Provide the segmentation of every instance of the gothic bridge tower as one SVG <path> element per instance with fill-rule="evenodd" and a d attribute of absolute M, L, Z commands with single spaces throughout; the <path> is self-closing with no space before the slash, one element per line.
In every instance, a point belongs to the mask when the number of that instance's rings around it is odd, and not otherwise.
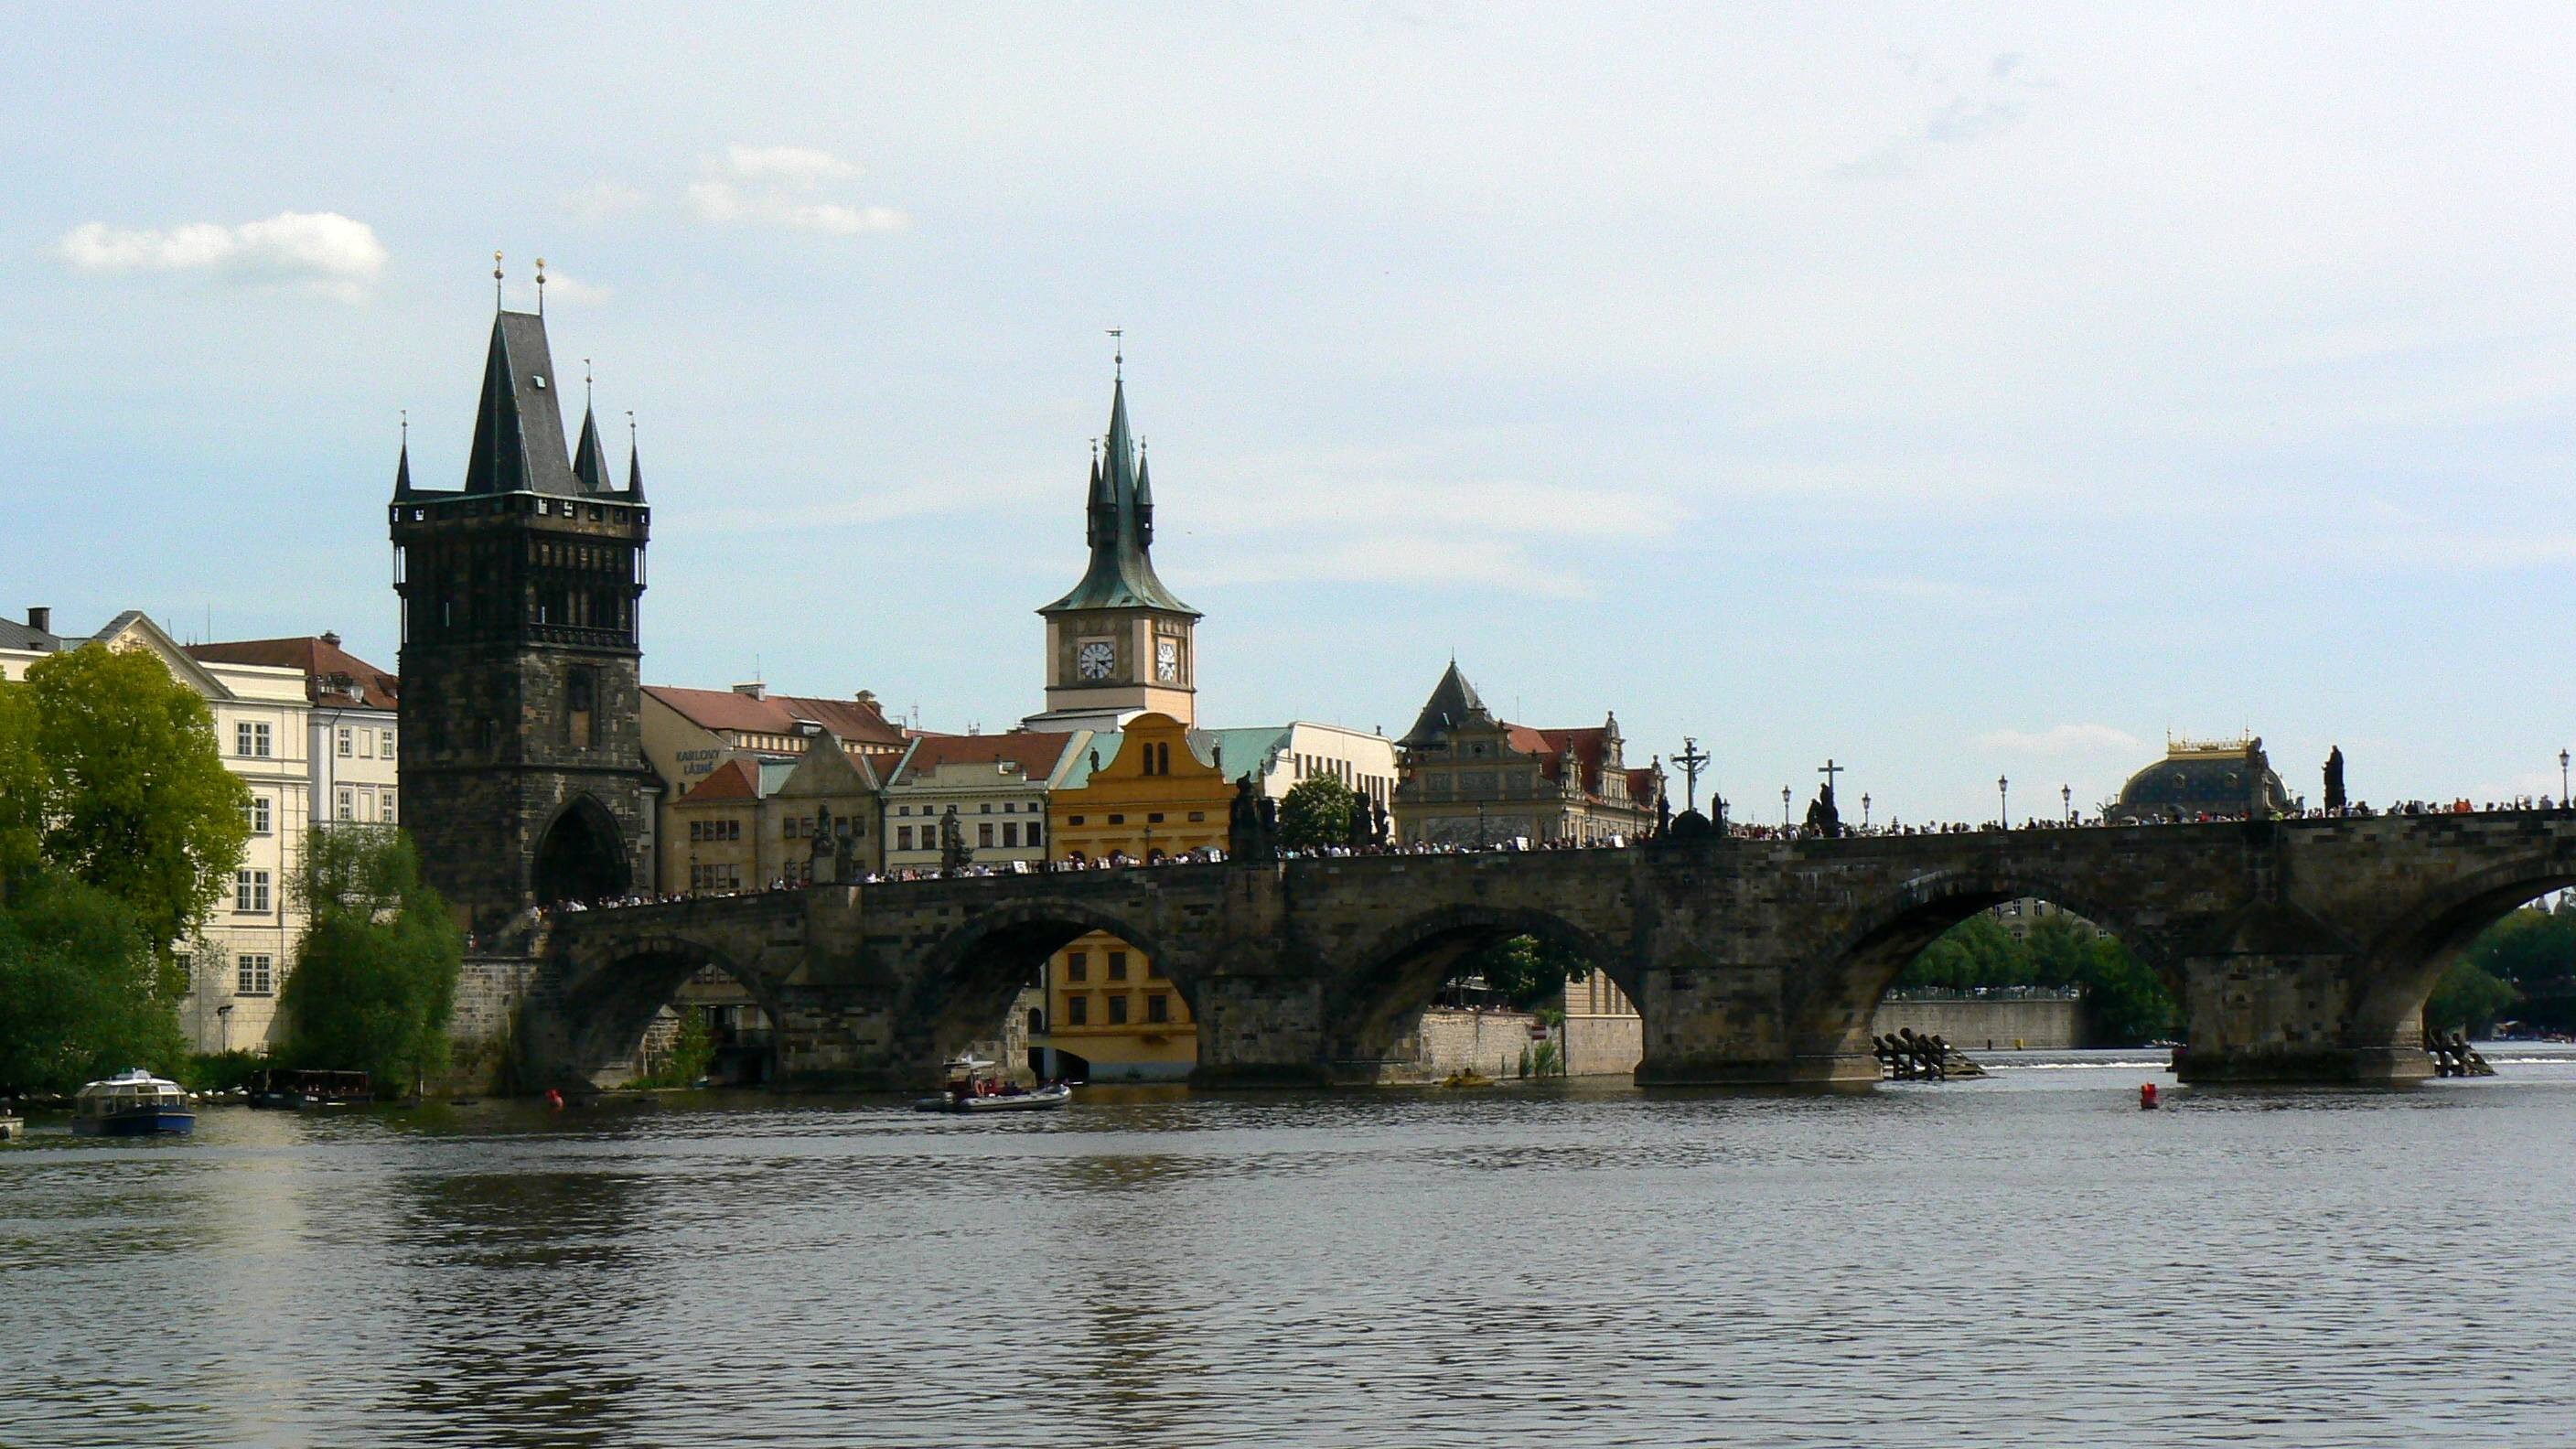
<path fill-rule="evenodd" d="M 1150 553 L 1154 529 L 1154 507 L 1147 463 L 1131 435 L 1124 399 L 1123 372 L 1114 385 L 1107 437 L 1093 461 L 1086 510 L 1087 570 L 1072 591 L 1037 611 L 1046 619 L 1046 712 L 1026 721 L 1029 728 L 1117 730 L 1138 713 L 1157 711 L 1194 725 L 1196 655 L 1194 629 L 1201 615 L 1174 595 L 1156 575 Z"/>
<path fill-rule="evenodd" d="M 613 488 L 588 399 L 577 454 L 569 463 L 558 399 L 564 385 L 551 361 L 542 315 L 502 311 L 495 318 L 465 486 L 454 492 L 412 486 L 406 437 L 390 509 L 395 587 L 401 602 L 399 753 L 403 822 L 419 845 L 427 878 L 484 930 L 529 904 L 612 896 L 650 881 L 653 779 L 643 759 L 640 728 L 639 600 L 644 588 L 649 516 L 632 441 L 626 486 Z"/>

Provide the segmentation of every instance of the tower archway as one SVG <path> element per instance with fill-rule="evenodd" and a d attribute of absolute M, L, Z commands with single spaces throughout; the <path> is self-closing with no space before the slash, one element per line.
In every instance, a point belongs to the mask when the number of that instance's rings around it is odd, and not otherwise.
<path fill-rule="evenodd" d="M 569 901 L 587 902 L 624 895 L 631 887 L 632 878 L 622 831 L 613 816 L 595 799 L 585 793 L 560 811 L 541 839 L 532 864 L 531 890 L 538 904 L 551 905 Z"/>

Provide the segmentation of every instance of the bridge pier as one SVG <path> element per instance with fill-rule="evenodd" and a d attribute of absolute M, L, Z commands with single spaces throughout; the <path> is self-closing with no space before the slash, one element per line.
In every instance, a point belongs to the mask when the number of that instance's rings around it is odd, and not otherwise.
<path fill-rule="evenodd" d="M 1880 1079 L 1879 1063 L 1867 1052 L 1865 1011 L 1856 1018 L 1863 1026 L 1856 1045 L 1847 1022 L 1831 1021 L 1821 1033 L 1801 1032 L 1782 1000 L 1793 972 L 1777 964 L 1724 963 L 1678 954 L 1642 973 L 1639 1007 L 1647 1026 L 1645 1051 L 1633 1078 L 1640 1086 L 1749 1086 L 1868 1087 Z"/>
<path fill-rule="evenodd" d="M 2177 1079 L 2197 1083 L 2296 1084 L 2398 1084 L 2431 1078 L 2434 1064 L 2420 1044 L 2420 995 L 2413 997 L 2399 1019 L 2370 1024 L 2370 981 L 2356 953 L 2332 931 L 2302 911 L 2267 903 L 2249 909 L 2235 922 L 2224 946 L 2183 954 L 2181 965 L 2185 1044 L 2174 1056 Z"/>

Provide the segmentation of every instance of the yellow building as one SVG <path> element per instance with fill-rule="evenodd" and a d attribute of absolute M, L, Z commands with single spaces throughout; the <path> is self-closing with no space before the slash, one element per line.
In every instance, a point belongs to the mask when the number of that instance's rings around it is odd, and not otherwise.
<path fill-rule="evenodd" d="M 1055 861 L 1133 865 L 1224 849 L 1233 788 L 1216 763 L 1214 738 L 1168 715 L 1150 712 L 1132 718 L 1123 732 L 1097 735 L 1067 770 L 1061 784 L 1048 798 L 1050 855 Z M 1143 952 L 1111 935 L 1094 932 L 1058 951 L 1045 964 L 1043 1033 L 1032 1038 L 1045 1074 L 1094 1080 L 1178 1080 L 1197 1065 L 1196 1029 L 1187 1004 Z"/>

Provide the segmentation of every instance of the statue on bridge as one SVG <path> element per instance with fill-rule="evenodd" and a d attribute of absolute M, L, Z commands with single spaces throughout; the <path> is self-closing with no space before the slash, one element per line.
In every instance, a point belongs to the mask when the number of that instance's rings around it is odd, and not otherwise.
<path fill-rule="evenodd" d="M 834 821 L 828 805 L 818 804 L 813 833 L 809 841 L 809 855 L 807 878 L 808 884 L 827 884 L 846 879 L 846 872 L 837 869 L 840 862 L 834 846 Z"/>
<path fill-rule="evenodd" d="M 1275 804 L 1265 797 L 1258 796 L 1251 774 L 1247 774 L 1237 779 L 1235 793 L 1229 805 L 1227 856 L 1233 861 L 1266 861 L 1276 859 Z"/>
<path fill-rule="evenodd" d="M 972 861 L 972 851 L 966 842 L 961 822 L 953 806 L 942 816 L 939 834 L 942 875 L 955 876 L 963 874 Z"/>
<path fill-rule="evenodd" d="M 1372 801 L 1369 808 L 1371 823 L 1371 844 L 1381 851 L 1392 846 L 1392 819 L 1384 803 Z"/>
<path fill-rule="evenodd" d="M 1809 835 L 1827 838 L 1838 838 L 1844 834 L 1831 782 L 1820 785 L 1819 795 L 1811 804 L 1805 818 L 1805 829 Z"/>
<path fill-rule="evenodd" d="M 2323 767 L 2324 785 L 2324 807 L 2330 813 L 2342 812 L 2347 806 L 2344 759 L 2338 745 L 2332 747 Z"/>

